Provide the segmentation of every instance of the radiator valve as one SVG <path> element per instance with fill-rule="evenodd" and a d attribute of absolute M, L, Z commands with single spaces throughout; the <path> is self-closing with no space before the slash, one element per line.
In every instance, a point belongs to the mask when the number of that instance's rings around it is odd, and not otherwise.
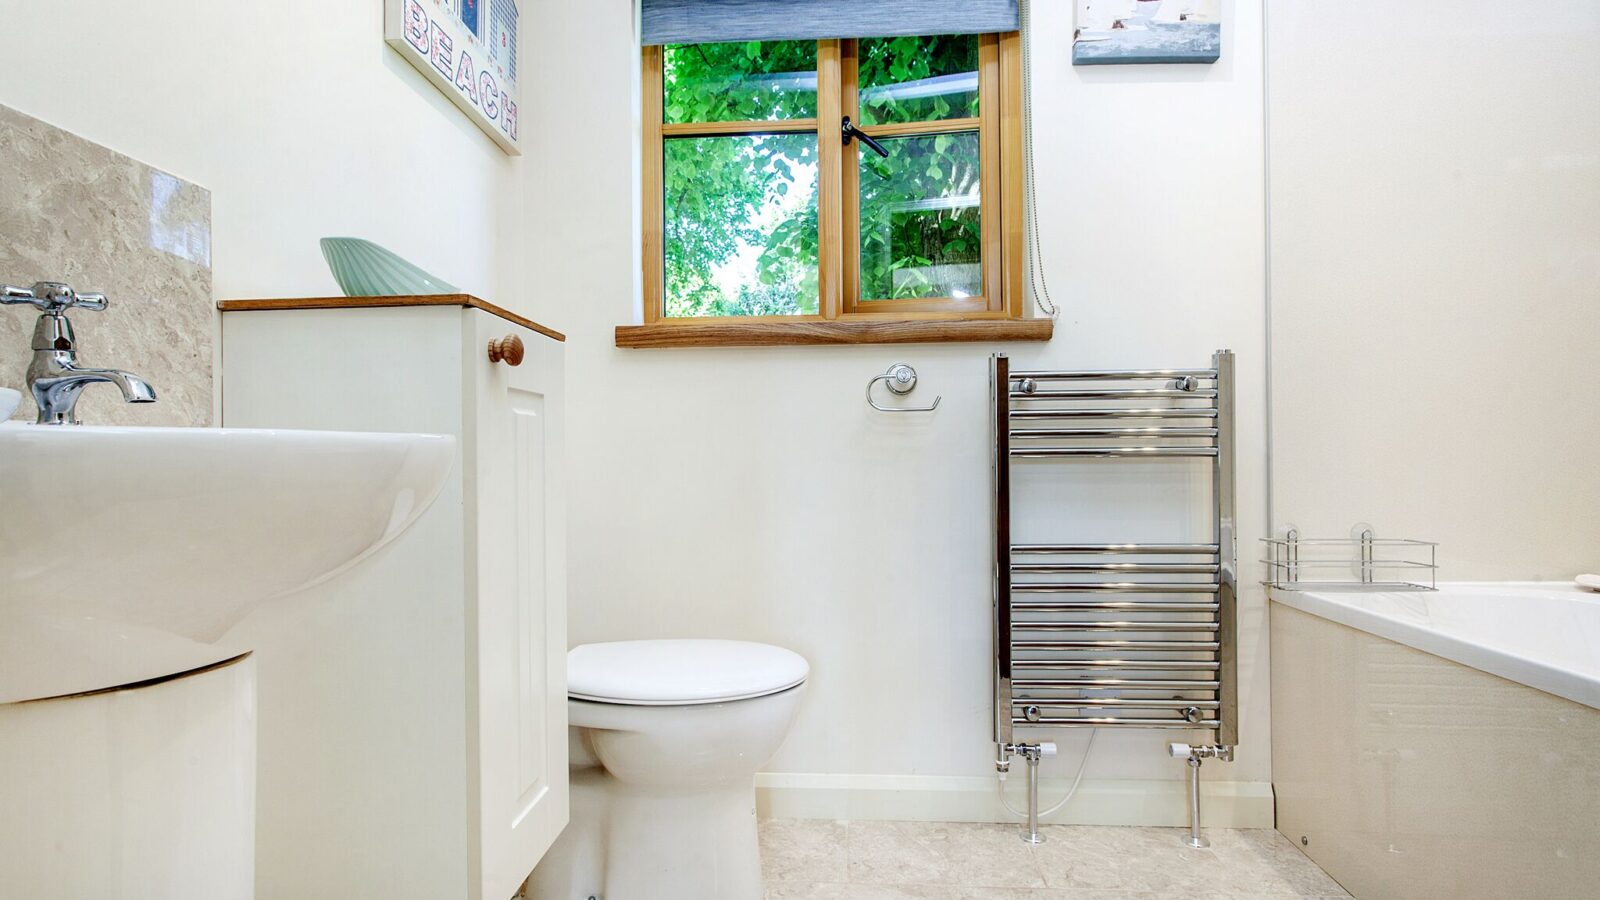
<path fill-rule="evenodd" d="M 1168 747 L 1170 756 L 1174 758 L 1187 758 L 1197 760 L 1210 758 L 1229 762 L 1233 761 L 1233 747 L 1216 745 L 1192 745 L 1173 742 Z"/>

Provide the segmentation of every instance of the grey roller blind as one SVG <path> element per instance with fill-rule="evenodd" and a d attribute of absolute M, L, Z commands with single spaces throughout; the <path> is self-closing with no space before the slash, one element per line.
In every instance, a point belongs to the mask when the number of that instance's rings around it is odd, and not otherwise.
<path fill-rule="evenodd" d="M 933 34 L 979 33 L 1012 31 L 1018 28 L 1017 0 L 642 0 L 642 28 L 644 45 L 760 40 L 801 40 Z"/>

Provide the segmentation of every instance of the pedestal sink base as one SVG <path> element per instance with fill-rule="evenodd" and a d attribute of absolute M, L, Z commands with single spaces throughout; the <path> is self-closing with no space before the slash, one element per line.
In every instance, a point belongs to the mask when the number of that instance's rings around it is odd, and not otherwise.
<path fill-rule="evenodd" d="M 0 706 L 0 876 L 0 897 L 136 897 L 142 900 L 251 900 L 254 880 L 255 662 L 247 656 L 221 666 L 145 687 Z"/>

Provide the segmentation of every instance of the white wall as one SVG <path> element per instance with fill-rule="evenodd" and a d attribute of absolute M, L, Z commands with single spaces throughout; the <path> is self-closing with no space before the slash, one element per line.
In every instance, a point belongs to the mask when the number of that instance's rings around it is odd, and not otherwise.
<path fill-rule="evenodd" d="M 496 214 L 515 165 L 414 69 L 383 43 L 380 0 L 346 3 L 289 0 L 261 3 L 178 0 L 156 4 L 118 0 L 0 1 L 7 48 L 0 70 L 0 102 L 208 188 L 212 192 L 214 286 L 218 298 L 338 294 L 316 242 L 325 235 L 355 235 L 371 238 L 468 291 L 491 293 L 496 286 Z"/>
<path fill-rule="evenodd" d="M 442 276 L 569 333 L 572 640 L 688 635 L 752 638 L 793 646 L 814 665 L 809 698 L 791 739 L 771 768 L 816 796 L 844 783 L 870 788 L 908 784 L 983 794 L 991 770 L 987 356 L 995 347 L 976 345 L 629 352 L 613 347 L 612 327 L 637 320 L 637 59 L 631 3 L 532 0 L 524 10 L 525 158 L 512 163 L 381 40 L 381 3 L 169 4 L 0 2 L 10 54 L 0 72 L 0 101 L 200 183 L 214 192 L 216 291 L 222 297 L 321 294 L 334 290 L 314 243 L 327 233 L 370 236 Z M 1070 67 L 1071 3 L 1037 3 L 1036 101 L 1044 254 L 1063 315 L 1052 344 L 1006 347 L 1021 367 L 1201 365 L 1223 345 L 1240 353 L 1240 549 L 1247 562 L 1265 525 L 1261 10 L 1259 0 L 1226 4 L 1225 56 L 1216 66 Z M 1206 767 L 1206 774 L 1249 798 L 1247 822 L 1269 817 L 1264 602 L 1245 562 L 1241 606 L 1242 733 L 1239 762 Z M 1121 800 L 1106 816 L 1177 822 L 1183 766 L 1162 754 L 1166 733 L 1111 732 L 1100 743 L 1086 778 Z M 1082 490 L 1107 499 L 1091 515 L 1060 515 L 1060 534 L 1142 538 L 1184 510 L 1170 498 L 1120 499 L 1124 478 L 1088 468 Z M 916 364 L 923 380 L 914 399 L 945 396 L 937 415 L 891 417 L 868 410 L 860 394 L 867 379 L 898 359 Z M 1066 756 L 1047 765 L 1057 773 L 1073 762 L 1085 735 L 1060 733 Z M 63 47 L 93 64 L 60 65 Z"/>
<path fill-rule="evenodd" d="M 1600 4 L 1521 5 L 1475 0 L 1445 5 L 1356 0 L 1340 4 L 1272 3 L 1269 21 L 1274 488 L 1274 525 L 1297 524 L 1305 535 L 1346 536 L 1354 522 L 1371 522 L 1379 535 L 1438 540 L 1442 579 L 1563 579 L 1600 569 L 1600 410 L 1592 374 L 1600 333 Z"/>
<path fill-rule="evenodd" d="M 530 128 L 526 308 L 568 334 L 572 483 L 572 640 L 701 635 L 765 640 L 797 649 L 814 665 L 809 697 L 791 738 L 770 768 L 803 788 L 884 787 L 894 780 L 837 776 L 946 776 L 914 787 L 956 789 L 992 773 L 987 357 L 997 347 L 978 345 L 641 351 L 614 348 L 612 327 L 637 320 L 636 52 L 627 2 L 582 5 L 536 0 L 528 11 L 524 66 L 531 80 L 561 88 L 528 104 L 530 123 L 581 123 L 581 131 Z M 1259 3 L 1229 4 L 1225 54 L 1217 66 L 1074 69 L 1070 64 L 1071 4 L 1037 3 L 1036 106 L 1042 227 L 1053 292 L 1065 309 L 1052 344 L 1004 347 L 1022 367 L 1201 365 L 1224 345 L 1240 353 L 1240 557 L 1251 561 L 1265 520 L 1262 85 Z M 1263 599 L 1252 583 L 1242 601 L 1243 746 L 1238 763 L 1206 767 L 1208 777 L 1261 784 L 1269 779 Z M 1058 514 L 1057 535 L 1147 538 L 1176 508 L 1144 491 L 1132 505 L 1107 487 L 1115 476 L 1091 466 L 1083 478 L 1108 501 L 1088 518 Z M 1085 778 L 1182 780 L 1185 767 L 1163 755 L 1167 732 L 1104 734 Z M 867 379 L 902 359 L 923 377 L 912 401 L 945 400 L 932 416 L 892 416 L 869 411 L 861 395 Z M 1066 757 L 1046 765 L 1064 772 L 1087 735 L 1057 733 Z M 1182 815 L 1176 793 L 1154 816 Z"/>

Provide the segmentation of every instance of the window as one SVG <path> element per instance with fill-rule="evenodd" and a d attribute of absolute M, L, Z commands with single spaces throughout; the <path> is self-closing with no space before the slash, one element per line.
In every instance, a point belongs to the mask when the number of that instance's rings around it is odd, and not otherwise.
<path fill-rule="evenodd" d="M 788 325 L 788 332 L 827 343 L 828 326 L 853 326 L 855 335 L 887 335 L 895 324 L 973 321 L 1016 324 L 1022 315 L 1022 169 L 1019 37 L 1012 33 L 804 41 L 748 41 L 647 46 L 643 50 L 644 327 L 618 328 L 619 346 L 652 346 L 660 343 L 624 343 L 625 334 L 666 327 Z M 924 339 L 997 339 L 993 330 L 965 329 L 969 337 Z M 1048 339 L 1048 321 L 1023 339 Z"/>

